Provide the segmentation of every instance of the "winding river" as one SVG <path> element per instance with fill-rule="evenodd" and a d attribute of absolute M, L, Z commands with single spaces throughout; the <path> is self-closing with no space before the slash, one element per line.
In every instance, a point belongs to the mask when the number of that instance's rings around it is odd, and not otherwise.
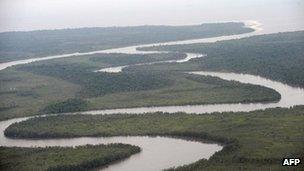
<path fill-rule="evenodd" d="M 167 137 L 147 137 L 143 136 L 117 137 L 97 137 L 95 138 L 89 137 L 62 139 L 41 139 L 37 140 L 11 139 L 4 136 L 4 130 L 10 125 L 14 123 L 26 120 L 33 117 L 27 117 L 12 119 L 0 122 L 0 146 L 36 147 L 55 146 L 72 146 L 88 144 L 93 144 L 124 143 L 136 145 L 142 148 L 142 152 L 136 154 L 125 160 L 109 166 L 104 170 L 160 170 L 175 166 L 179 166 L 192 163 L 203 158 L 207 159 L 216 152 L 222 149 L 220 145 Z M 245 74 L 212 72 L 198 71 L 189 73 L 191 74 L 215 76 L 227 80 L 231 80 L 263 86 L 271 88 L 275 90 L 281 94 L 281 99 L 277 102 L 268 103 L 232 104 L 196 105 L 175 106 L 147 107 L 120 109 L 101 110 L 81 112 L 83 114 L 102 114 L 125 113 L 141 113 L 161 111 L 171 113 L 180 111 L 188 113 L 206 113 L 232 111 L 249 111 L 277 107 L 289 107 L 304 104 L 304 89 L 293 87 L 282 83 L 257 76 Z M 145 52 L 136 50 L 139 47 L 163 45 L 184 44 L 208 42 L 241 38 L 259 34 L 262 30 L 259 23 L 254 21 L 246 22 L 246 27 L 254 28 L 257 31 L 239 35 L 225 36 L 210 38 L 180 41 L 133 46 L 106 50 L 83 53 L 76 53 L 52 56 L 9 62 L 0 64 L 0 70 L 15 65 L 23 64 L 43 60 L 101 53 L 161 53 L 159 52 Z M 191 54 L 189 53 L 185 59 L 177 61 L 164 61 L 167 62 L 185 62 L 194 58 L 205 56 L 202 54 Z M 125 66 L 118 66 L 120 67 L 106 68 L 98 70 L 102 72 L 120 72 Z M 145 64 L 136 64 L 139 65 L 147 65 Z"/>

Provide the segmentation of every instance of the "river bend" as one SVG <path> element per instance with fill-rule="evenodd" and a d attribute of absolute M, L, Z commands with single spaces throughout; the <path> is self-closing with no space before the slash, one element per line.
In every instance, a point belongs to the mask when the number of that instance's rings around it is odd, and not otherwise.
<path fill-rule="evenodd" d="M 160 170 L 175 166 L 179 166 L 192 163 L 203 158 L 207 159 L 216 152 L 222 149 L 220 145 L 167 137 L 149 137 L 145 136 L 115 137 L 87 137 L 75 138 L 30 140 L 22 139 L 11 139 L 4 136 L 4 130 L 11 124 L 29 119 L 30 117 L 12 119 L 0 122 L 0 146 L 32 147 L 61 146 L 73 146 L 89 144 L 125 143 L 139 146 L 143 150 L 138 154 L 136 154 L 125 160 L 109 166 L 104 170 L 127 170 L 131 171 L 136 170 Z M 280 93 L 281 97 L 280 101 L 271 103 L 229 104 L 199 105 L 141 107 L 136 108 L 100 110 L 80 112 L 84 114 L 102 114 L 125 113 L 142 113 L 159 111 L 172 113 L 181 111 L 181 112 L 202 114 L 203 113 L 237 111 L 249 111 L 277 107 L 290 107 L 296 105 L 304 105 L 304 89 L 293 87 L 282 83 L 257 76 L 245 74 L 212 72 L 198 71 L 189 73 L 194 74 L 218 77 L 222 79 L 229 80 L 238 81 L 242 83 L 248 83 L 268 87 L 273 89 Z M 250 36 L 260 34 L 261 28 L 261 24 L 255 21 L 246 22 L 246 27 L 255 28 L 255 32 L 238 35 L 224 36 L 211 38 L 180 41 L 142 45 L 91 52 L 59 55 L 15 61 L 0 64 L 0 71 L 11 66 L 30 63 L 32 62 L 51 59 L 68 57 L 101 53 L 161 53 L 159 52 L 145 52 L 136 50 L 139 47 L 165 45 L 186 44 L 209 42 L 224 40 L 236 39 Z M 185 59 L 178 61 L 163 61 L 166 62 L 185 62 L 193 58 L 204 57 L 204 54 L 188 54 Z M 120 67 L 106 68 L 98 70 L 104 72 L 119 72 L 127 66 L 118 66 Z M 136 64 L 139 65 L 147 65 L 145 64 Z"/>

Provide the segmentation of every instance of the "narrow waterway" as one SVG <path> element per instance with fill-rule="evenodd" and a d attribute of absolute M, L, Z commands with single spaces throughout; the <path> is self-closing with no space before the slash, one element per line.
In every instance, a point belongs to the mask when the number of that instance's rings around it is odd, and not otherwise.
<path fill-rule="evenodd" d="M 142 152 L 131 157 L 121 162 L 112 165 L 107 168 L 109 170 L 160 170 L 175 166 L 179 166 L 191 163 L 203 158 L 207 159 L 223 147 L 219 145 L 166 137 L 97 137 L 95 138 L 89 137 L 62 139 L 46 139 L 39 140 L 11 139 L 4 136 L 4 130 L 11 124 L 29 119 L 30 117 L 20 118 L 12 119 L 0 122 L 0 146 L 7 146 L 30 147 L 60 146 L 72 146 L 88 144 L 113 143 L 124 143 L 136 145 L 142 148 Z M 252 75 L 244 74 L 212 72 L 199 71 L 189 73 L 191 74 L 215 76 L 227 80 L 231 80 L 263 86 L 271 88 L 275 90 L 281 94 L 281 100 L 277 102 L 269 103 L 233 104 L 196 105 L 151 107 L 120 109 L 102 110 L 82 112 L 84 114 L 102 114 L 125 113 L 142 113 L 159 111 L 172 113 L 180 111 L 188 113 L 195 113 L 200 114 L 214 112 L 237 111 L 249 111 L 274 107 L 288 107 L 296 105 L 304 104 L 304 89 L 293 87 L 279 82 Z M 255 28 L 256 32 L 239 35 L 225 36 L 212 38 L 181 41 L 134 46 L 107 50 L 82 53 L 77 53 L 53 56 L 3 63 L 0 66 L 0 71 L 12 65 L 24 64 L 36 61 L 75 56 L 100 53 L 156 53 L 154 52 L 146 52 L 138 51 L 137 48 L 146 46 L 161 45 L 186 44 L 193 43 L 210 42 L 240 38 L 260 34 L 261 29 L 259 22 L 247 22 L 245 26 Z M 185 62 L 193 58 L 205 56 L 202 54 L 188 54 L 185 59 L 178 61 L 164 61 L 167 62 Z M 101 69 L 100 71 L 107 72 L 120 72 L 125 66 Z"/>
<path fill-rule="evenodd" d="M 127 171 L 140 171 L 144 170 L 151 171 L 161 170 L 167 168 L 188 164 L 204 158 L 207 159 L 216 152 L 221 150 L 222 146 L 216 144 L 204 143 L 197 141 L 190 141 L 190 140 L 165 137 L 131 136 L 127 137 L 123 136 L 111 137 L 91 137 L 71 138 L 30 140 L 18 139 L 10 139 L 5 137 L 3 133 L 6 128 L 13 123 L 22 121 L 29 118 L 19 118 L 0 122 L 0 146 L 34 147 L 59 146 L 76 146 L 89 144 L 94 145 L 100 144 L 121 143 L 136 145 L 140 147 L 142 151 L 140 153 L 133 155 L 129 158 L 101 170 L 118 171 L 124 170 Z"/>
<path fill-rule="evenodd" d="M 67 54 L 49 56 L 37 58 L 33 58 L 22 60 L 0 63 L 0 70 L 2 70 L 8 67 L 23 64 L 25 64 L 38 61 L 48 60 L 52 59 L 70 57 L 76 56 L 89 55 L 103 53 L 125 53 L 130 54 L 139 53 L 143 54 L 156 53 L 160 53 L 157 51 L 138 51 L 137 48 L 140 47 L 156 46 L 163 45 L 185 44 L 197 43 L 202 42 L 213 42 L 222 40 L 226 40 L 242 38 L 247 37 L 258 34 L 261 34 L 262 28 L 261 30 L 261 25 L 259 22 L 255 21 L 244 21 L 245 25 L 245 27 L 249 27 L 256 30 L 257 31 L 243 34 L 226 36 L 222 36 L 209 38 L 195 39 L 179 41 L 175 41 L 160 43 L 156 43 L 140 45 L 117 48 L 112 49 L 95 51 L 79 53 L 79 52 Z"/>

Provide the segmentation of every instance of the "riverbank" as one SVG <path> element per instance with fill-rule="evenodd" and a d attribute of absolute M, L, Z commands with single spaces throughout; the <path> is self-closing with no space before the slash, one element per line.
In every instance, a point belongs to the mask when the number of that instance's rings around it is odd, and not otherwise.
<path fill-rule="evenodd" d="M 86 170 L 104 166 L 127 158 L 136 153 L 140 153 L 140 148 L 135 146 L 124 144 L 110 144 L 108 145 L 97 145 L 95 146 L 91 145 L 72 147 L 59 147 L 37 148 L 4 147 L 0 147 L 0 169 L 8 171 L 12 170 L 19 170 L 28 171 L 32 170 L 49 171 L 72 170 Z"/>
<path fill-rule="evenodd" d="M 89 56 L 83 58 L 59 59 L 34 63 L 22 66 L 15 67 L 5 70 L 0 73 L 0 80 L 2 86 L 0 90 L 0 100 L 2 99 L 0 114 L 0 120 L 18 117 L 51 113 L 59 113 L 85 111 L 92 110 L 134 108 L 159 106 L 200 105 L 242 103 L 246 104 L 253 103 L 259 103 L 276 102 L 280 100 L 281 96 L 279 91 L 275 90 L 271 87 L 267 88 L 262 84 L 258 85 L 243 84 L 235 81 L 227 81 L 217 78 L 177 72 L 143 72 L 101 73 L 96 73 L 89 62 L 91 58 Z M 73 98 L 81 99 L 84 105 L 77 103 L 77 107 L 71 102 Z M 107 56 L 116 57 L 115 53 Z M 125 55 L 124 57 L 131 57 L 134 55 Z M 95 63 L 95 65 L 103 65 L 103 63 Z M 99 55 L 101 61 L 104 55 Z M 160 57 L 166 56 L 159 53 Z M 92 57 L 95 59 L 96 55 Z"/>
<path fill-rule="evenodd" d="M 56 138 L 63 137 L 102 136 L 116 136 L 121 135 L 125 136 L 132 135 L 146 135 L 179 136 L 191 138 L 198 138 L 202 140 L 211 140 L 226 144 L 223 150 L 215 154 L 208 160 L 202 160 L 198 162 L 187 166 L 182 169 L 187 170 L 198 170 L 203 169 L 212 170 L 221 169 L 236 170 L 240 167 L 251 170 L 280 170 L 282 157 L 301 157 L 304 152 L 302 144 L 304 136 L 303 130 L 304 114 L 304 106 L 289 108 L 276 108 L 250 112 L 246 113 L 242 112 L 236 113 L 214 113 L 211 115 L 200 115 L 179 113 L 171 114 L 158 113 L 154 114 L 136 115 L 78 115 L 54 116 L 42 118 L 35 118 L 19 123 L 13 124 L 5 131 L 7 136 L 23 138 Z M 304 167 L 298 167 L 294 169 L 300 170 Z"/>
<path fill-rule="evenodd" d="M 254 169 L 261 165 L 265 165 L 262 169 L 269 166 L 277 170 L 281 153 L 288 154 L 292 150 L 291 155 L 299 155 L 293 150 L 301 148 L 296 138 L 300 137 L 300 142 L 303 137 L 293 130 L 303 129 L 300 125 L 302 121 L 302 116 L 294 115 L 284 117 L 284 112 L 281 116 L 279 110 L 286 112 L 290 109 L 269 109 L 264 111 L 257 111 L 246 113 L 233 113 L 206 115 L 204 117 L 214 116 L 219 118 L 206 119 L 201 116 L 192 114 L 176 113 L 176 119 L 175 115 L 158 113 L 147 115 L 148 120 L 144 118 L 143 122 L 134 118 L 130 115 L 125 115 L 130 118 L 120 118 L 124 115 L 100 116 L 101 117 L 113 117 L 118 116 L 118 120 L 111 118 L 109 120 L 102 118 L 99 122 L 94 125 L 94 120 L 91 120 L 93 116 L 75 115 L 74 117 L 82 116 L 84 120 L 89 119 L 89 124 L 79 123 L 71 128 L 81 128 L 82 131 L 71 134 L 65 133 L 63 137 L 82 136 L 95 130 L 100 131 L 85 138 L 76 138 L 76 141 L 86 139 L 90 144 L 103 138 L 93 138 L 93 136 L 109 136 L 106 131 L 110 131 L 114 129 L 113 133 L 127 135 L 128 131 L 131 130 L 130 135 L 140 133 L 143 135 L 184 136 L 213 140 L 227 145 L 222 152 L 216 153 L 215 157 L 219 154 L 224 154 L 214 162 L 220 162 L 227 161 L 227 166 L 231 165 L 231 169 L 234 170 L 245 164 L 249 168 L 252 164 Z M 197 113 L 197 114 L 227 111 L 250 111 L 275 107 L 291 107 L 295 105 L 303 104 L 303 89 L 293 87 L 257 76 L 231 73 L 220 73 L 199 71 L 201 72 L 191 72 L 191 74 L 210 76 L 216 76 L 231 81 L 231 80 L 263 86 L 274 89 L 280 93 L 282 97 L 280 101 L 271 103 L 235 104 L 202 105 L 180 106 L 169 106 L 145 108 L 134 108 L 93 111 L 82 112 L 84 114 L 102 114 L 131 113 L 135 114 L 149 112 L 155 112 L 160 111 L 172 113 L 180 111 L 187 113 Z M 43 146 L 49 143 L 57 143 L 63 140 L 65 144 L 71 142 L 73 139 L 39 140 L 23 140 L 9 139 L 2 136 L 4 146 L 15 144 L 20 146 L 29 145 L 25 143 L 17 144 L 24 141 L 35 144 L 39 143 Z M 185 42 L 189 43 L 222 40 L 249 36 L 256 33 L 239 35 L 218 37 L 208 39 L 194 40 L 175 42 L 170 42 L 167 44 L 180 44 Z M 127 53 L 139 53 L 135 48 L 139 46 L 129 47 L 110 50 L 106 52 Z M 254 112 L 265 112 L 274 110 L 275 114 L 267 115 L 266 119 L 262 114 L 255 118 Z M 13 120 L 3 121 L 1 127 L 4 129 L 11 124 L 21 119 L 11 119 Z M 159 153 L 165 151 L 165 149 L 158 149 L 154 155 L 154 159 L 160 156 L 167 156 Z M 158 144 L 166 144 L 166 148 L 172 147 L 163 140 Z M 289 140 L 290 134 L 294 140 L 291 148 Z M 164 119 L 165 122 L 152 118 L 148 118 L 155 115 L 159 119 Z M 120 137 L 119 142 L 126 142 L 122 140 L 129 137 Z M 190 155 L 185 154 L 185 158 L 182 161 L 189 159 Z M 52 116 L 55 117 L 66 117 L 70 119 L 71 116 Z M 44 132 L 42 135 L 46 137 L 50 136 Z M 161 117 L 161 115 L 167 116 L 171 119 Z M 284 124 L 288 125 L 283 128 L 279 127 Z M 179 161 L 177 167 L 184 163 Z M 97 126 L 102 129 L 97 129 L 91 126 Z M 139 129 L 144 126 L 149 126 L 148 128 Z M 27 91 L 26 93 L 20 95 L 30 95 Z M 17 130 L 13 136 L 18 136 Z M 107 137 L 102 140 L 107 140 L 112 138 Z M 211 155 L 218 150 L 212 150 Z M 87 54 L 93 54 L 98 52 L 90 52 Z M 203 132 L 207 129 L 212 132 Z M 148 140 L 149 143 L 154 139 L 152 138 Z M 155 161 L 150 159 L 145 162 Z M 138 165 L 138 163 L 133 163 L 133 166 Z M 109 126 L 105 123 L 113 123 Z M 62 130 L 74 130 L 70 128 Z M 285 146 L 289 147 L 281 151 Z M 202 148 L 196 148 L 196 152 Z M 300 106 L 299 112 L 303 111 Z M 56 57 L 67 57 L 68 55 Z M 292 109 L 297 111 L 298 107 Z M 227 119 L 226 114 L 231 117 Z M 215 120 L 221 121 L 221 123 L 216 122 Z M 59 136 L 56 133 L 51 135 Z M 87 127 L 92 129 L 82 129 Z M 117 129 L 117 123 L 120 129 Z M 253 149 L 257 149 L 254 151 L 249 151 Z M 197 160 L 192 160 L 188 164 L 192 162 Z M 125 168 L 126 164 L 121 167 Z M 222 167 L 227 168 L 224 164 Z M 138 117 L 140 115 L 132 115 Z M 55 129 L 59 125 L 55 125 Z M 161 160 L 168 162 L 169 160 Z M 76 55 L 81 55 L 77 52 Z M 178 117 L 183 114 L 183 117 Z M 277 121 L 276 116 L 279 116 Z M 169 165 L 171 167 L 176 165 Z M 167 167 L 160 167 L 162 169 Z M 27 121 L 21 123 L 27 123 Z M 45 60 L 46 58 L 40 59 Z"/>
<path fill-rule="evenodd" d="M 298 87 L 304 87 L 304 60 L 303 56 L 304 50 L 304 31 L 296 31 L 294 32 L 287 32 L 263 35 L 258 35 L 240 39 L 221 41 L 210 43 L 196 43 L 180 45 L 157 46 L 140 48 L 137 50 L 158 51 L 166 51 L 184 53 L 203 53 L 208 55 L 206 57 L 193 60 L 187 63 L 180 64 L 176 63 L 168 64 L 162 68 L 162 64 L 144 67 L 137 67 L 132 69 L 141 70 L 150 70 L 152 73 L 154 70 L 161 71 L 166 71 L 170 70 L 177 71 L 202 70 L 207 71 L 222 72 L 245 73 L 260 76 L 292 85 Z"/>

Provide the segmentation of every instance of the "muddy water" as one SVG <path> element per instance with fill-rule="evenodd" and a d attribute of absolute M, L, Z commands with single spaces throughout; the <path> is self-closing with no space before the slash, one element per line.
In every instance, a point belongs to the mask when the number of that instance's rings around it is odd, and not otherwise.
<path fill-rule="evenodd" d="M 171 167 L 192 163 L 203 158 L 207 159 L 217 151 L 223 149 L 219 145 L 166 137 L 98 137 L 94 138 L 90 137 L 86 137 L 67 139 L 30 140 L 18 139 L 10 139 L 4 136 L 3 132 L 7 127 L 13 123 L 25 120 L 30 118 L 18 118 L 0 122 L 0 146 L 36 147 L 55 146 L 72 146 L 88 144 L 113 143 L 124 143 L 136 145 L 142 148 L 142 152 L 132 156 L 128 159 L 108 167 L 107 170 L 160 170 Z M 140 113 L 160 111 L 167 112 L 176 112 L 180 111 L 188 113 L 201 113 L 231 111 L 248 111 L 273 107 L 288 107 L 301 104 L 304 104 L 304 90 L 299 88 L 292 87 L 282 83 L 257 76 L 243 74 L 211 72 L 198 71 L 190 73 L 192 74 L 216 76 L 226 80 L 233 80 L 241 82 L 259 85 L 271 88 L 279 92 L 282 97 L 279 102 L 267 103 L 237 104 L 194 105 L 176 106 L 150 107 L 120 109 L 102 110 L 82 112 L 85 114 L 101 114 L 124 113 Z M 136 49 L 138 47 L 157 45 L 186 44 L 190 43 L 211 42 L 246 37 L 260 33 L 260 24 L 256 22 L 251 22 L 246 25 L 256 29 L 256 32 L 241 35 L 225 36 L 213 38 L 182 41 L 144 45 L 121 48 L 83 53 L 77 53 L 53 56 L 10 62 L 0 64 L 0 70 L 4 69 L 10 66 L 28 63 L 41 60 L 101 53 L 156 53 L 154 52 L 141 52 Z M 203 57 L 203 54 L 188 54 L 187 58 L 181 61 L 164 61 L 167 62 L 185 62 L 195 57 Z M 121 66 L 111 71 L 113 72 L 120 72 L 125 66 Z M 112 72 L 105 69 L 104 72 Z"/>

